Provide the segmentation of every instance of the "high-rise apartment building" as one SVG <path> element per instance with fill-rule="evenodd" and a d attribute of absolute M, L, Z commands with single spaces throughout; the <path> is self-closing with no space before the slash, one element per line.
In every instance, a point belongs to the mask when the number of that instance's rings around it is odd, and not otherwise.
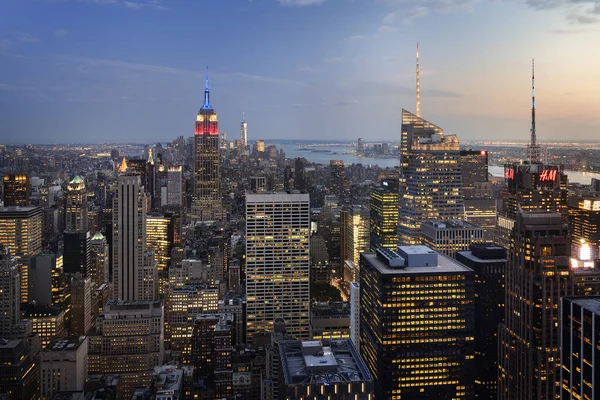
<path fill-rule="evenodd" d="M 476 398 L 487 399 L 496 398 L 497 394 L 498 348 L 498 325 L 504 321 L 504 304 L 505 300 L 504 285 L 504 277 L 507 261 L 506 251 L 503 247 L 488 243 L 473 243 L 467 251 L 457 251 L 455 259 L 474 271 L 475 307 L 475 380 L 474 393 Z"/>
<path fill-rule="evenodd" d="M 596 399 L 600 397 L 600 373 L 598 366 L 600 359 L 600 308 L 600 296 L 587 296 L 585 297 L 563 297 L 561 303 L 561 309 L 560 328 L 561 332 L 560 399 L 565 400 Z"/>
<path fill-rule="evenodd" d="M 499 344 L 498 398 L 508 400 L 553 399 L 557 397 L 560 387 L 558 372 L 560 361 L 560 324 L 559 306 L 561 297 L 570 295 L 571 286 L 570 282 L 569 253 L 570 242 L 569 238 L 568 225 L 560 213 L 547 211 L 520 211 L 514 229 L 514 249 L 509 250 L 509 260 L 505 276 L 506 293 L 505 320 L 499 329 Z"/>
<path fill-rule="evenodd" d="M 113 298 L 127 301 L 142 300 L 153 300 L 157 298 L 157 272 L 152 268 L 154 264 L 152 255 L 146 251 L 146 213 L 147 207 L 146 194 L 139 177 L 134 175 L 123 175 L 118 178 L 117 187 L 113 200 L 113 244 L 112 248 L 113 270 Z"/>
<path fill-rule="evenodd" d="M 5 246 L 11 249 L 11 254 L 16 257 L 19 266 L 21 278 L 21 302 L 25 304 L 28 300 L 29 279 L 28 270 L 30 259 L 41 251 L 42 245 L 42 209 L 39 207 L 5 207 L 0 209 L 0 242 Z"/>
<path fill-rule="evenodd" d="M 84 232 L 88 231 L 88 215 L 87 192 L 84 180 L 81 177 L 77 176 L 71 180 L 67 186 L 67 189 L 65 197 L 65 231 L 70 232 Z"/>
<path fill-rule="evenodd" d="M 421 224 L 427 220 L 436 220 L 459 219 L 463 217 L 463 200 L 461 195 L 462 177 L 459 142 L 456 135 L 445 135 L 441 128 L 405 110 L 402 110 L 402 125 L 400 155 L 399 208 L 399 242 L 406 245 L 414 245 L 420 243 Z"/>
<path fill-rule="evenodd" d="M 15 206 L 24 207 L 29 205 L 30 190 L 29 177 L 25 174 L 5 174 L 3 180 L 4 207 L 11 207 Z"/>
<path fill-rule="evenodd" d="M 83 391 L 87 378 L 88 337 L 84 336 L 73 336 L 51 341 L 40 353 L 40 391 L 42 400 L 51 400 L 56 392 L 67 391 Z"/>
<path fill-rule="evenodd" d="M 97 319 L 95 329 L 89 336 L 88 369 L 89 375 L 120 374 L 120 383 L 122 387 L 122 398 L 130 398 L 134 388 L 140 386 L 149 385 L 154 368 L 163 364 L 164 360 L 164 313 L 162 301 L 128 301 L 112 300 L 107 303 Z"/>
<path fill-rule="evenodd" d="M 208 72 L 207 74 L 203 105 L 197 114 L 194 141 L 195 146 L 194 153 L 194 198 L 192 208 L 192 221 L 213 221 L 222 219 L 222 206 L 220 192 L 220 156 L 218 124 L 217 114 L 210 104 L 210 94 L 208 84 Z"/>
<path fill-rule="evenodd" d="M 370 247 L 370 211 L 365 206 L 359 205 L 343 206 L 340 213 L 341 225 L 340 244 L 342 261 L 348 260 L 352 261 L 354 265 L 358 265 L 360 257 L 360 253 L 364 251 L 368 251 Z"/>
<path fill-rule="evenodd" d="M 422 222 L 421 229 L 421 236 L 422 244 L 427 246 L 434 250 L 454 258 L 457 251 L 467 251 L 472 243 L 482 242 L 484 235 L 483 228 L 462 220 L 447 220 L 443 221 L 437 220 L 431 220 Z"/>
<path fill-rule="evenodd" d="M 361 354 L 377 383 L 375 390 L 375 399 L 435 398 L 444 399 L 471 399 L 473 395 L 474 353 L 474 304 L 473 271 L 452 259 L 423 246 L 400 246 L 397 252 L 379 247 L 375 253 L 361 253 L 360 300 L 360 344 Z"/>
<path fill-rule="evenodd" d="M 309 321 L 310 231 L 310 201 L 309 194 L 302 192 L 281 192 L 277 193 L 246 193 L 246 272 L 247 320 L 247 343 L 252 343 L 254 333 L 271 331 L 273 322 L 277 317 L 284 317 L 287 321 L 289 333 L 298 338 L 309 338 Z"/>
<path fill-rule="evenodd" d="M 581 243 L 588 243 L 591 251 L 590 259 L 596 259 L 600 258 L 600 197 L 574 197 L 569 200 L 568 212 L 569 216 L 569 223 L 571 235 L 571 252 L 574 256 L 578 251 Z"/>
<path fill-rule="evenodd" d="M 92 238 L 90 242 L 90 276 L 95 287 L 98 287 L 105 283 L 109 283 L 109 261 L 111 256 L 108 243 L 105 237 L 101 232 L 97 232 Z"/>
<path fill-rule="evenodd" d="M 370 196 L 370 245 L 371 249 L 382 247 L 396 249 L 398 242 L 398 223 L 399 189 L 397 180 L 388 179 L 381 181 L 381 185 L 371 189 Z"/>

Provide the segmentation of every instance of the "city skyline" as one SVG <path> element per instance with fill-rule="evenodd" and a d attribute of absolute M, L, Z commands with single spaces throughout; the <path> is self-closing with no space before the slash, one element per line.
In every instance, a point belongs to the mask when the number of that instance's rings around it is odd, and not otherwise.
<path fill-rule="evenodd" d="M 479 2 L 464 0 L 441 2 L 306 0 L 267 0 L 230 3 L 208 2 L 197 4 L 179 1 L 70 0 L 9 1 L 2 5 L 0 39 L 0 117 L 4 121 L 0 135 L 4 143 L 95 143 L 109 141 L 157 141 L 176 136 L 193 136 L 190 117 L 202 99 L 204 67 L 210 65 L 214 105 L 220 110 L 222 130 L 236 137 L 243 112 L 248 123 L 248 142 L 258 139 L 348 139 L 361 136 L 368 140 L 399 140 L 402 106 L 413 112 L 415 105 L 415 44 L 420 42 L 421 102 L 423 118 L 438 121 L 448 133 L 457 133 L 462 140 L 488 140 L 498 136 L 516 141 L 529 138 L 529 61 L 536 57 L 538 135 L 541 142 L 562 139 L 566 130 L 573 140 L 592 140 L 600 125 L 594 113 L 600 102 L 596 95 L 600 85 L 594 78 L 600 59 L 587 51 L 598 37 L 598 16 L 592 1 Z M 209 42 L 211 52 L 198 51 Z M 578 59 L 576 72 L 571 60 Z"/>

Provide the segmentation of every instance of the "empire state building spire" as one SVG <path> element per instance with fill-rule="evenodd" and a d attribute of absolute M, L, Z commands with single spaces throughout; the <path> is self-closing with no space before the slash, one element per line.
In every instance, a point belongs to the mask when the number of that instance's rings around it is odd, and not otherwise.
<path fill-rule="evenodd" d="M 205 88 L 204 95 L 204 103 L 202 107 L 202 109 L 208 110 L 212 109 L 211 105 L 210 104 L 210 98 L 209 81 L 208 70 L 208 66 L 206 66 Z"/>

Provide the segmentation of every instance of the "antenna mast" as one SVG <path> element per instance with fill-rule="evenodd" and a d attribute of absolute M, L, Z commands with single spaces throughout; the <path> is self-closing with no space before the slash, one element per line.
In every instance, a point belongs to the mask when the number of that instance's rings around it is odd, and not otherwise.
<path fill-rule="evenodd" d="M 416 48 L 416 116 L 421 118 L 420 90 L 420 82 L 419 61 L 419 52 L 418 43 L 417 41 Z"/>

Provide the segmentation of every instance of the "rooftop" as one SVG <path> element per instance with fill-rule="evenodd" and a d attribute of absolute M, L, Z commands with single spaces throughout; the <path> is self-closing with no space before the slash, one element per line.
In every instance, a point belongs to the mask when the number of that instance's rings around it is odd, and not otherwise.
<path fill-rule="evenodd" d="M 421 225 L 424 226 L 429 226 L 438 229 L 484 229 L 479 226 L 466 221 L 460 220 L 428 220 Z"/>
<path fill-rule="evenodd" d="M 85 336 L 71 336 L 73 337 L 68 337 L 54 340 L 50 341 L 47 345 L 42 351 L 47 352 L 72 351 L 77 350 L 81 343 L 85 342 Z"/>
<path fill-rule="evenodd" d="M 377 253 L 367 252 L 361 253 L 361 257 L 380 272 L 383 275 L 403 275 L 426 274 L 463 273 L 473 272 L 472 270 L 453 259 L 434 251 L 428 247 L 419 245 L 420 246 L 399 246 L 397 252 L 387 249 L 384 250 L 378 249 Z"/>
<path fill-rule="evenodd" d="M 579 305 L 579 306 L 591 311 L 595 314 L 600 315 L 600 296 L 586 296 L 582 297 L 565 297 L 573 303 Z"/>
<path fill-rule="evenodd" d="M 374 380 L 364 362 L 349 339 L 326 341 L 309 341 L 289 340 L 280 342 L 279 351 L 286 385 L 318 385 L 334 383 L 366 382 Z"/>

